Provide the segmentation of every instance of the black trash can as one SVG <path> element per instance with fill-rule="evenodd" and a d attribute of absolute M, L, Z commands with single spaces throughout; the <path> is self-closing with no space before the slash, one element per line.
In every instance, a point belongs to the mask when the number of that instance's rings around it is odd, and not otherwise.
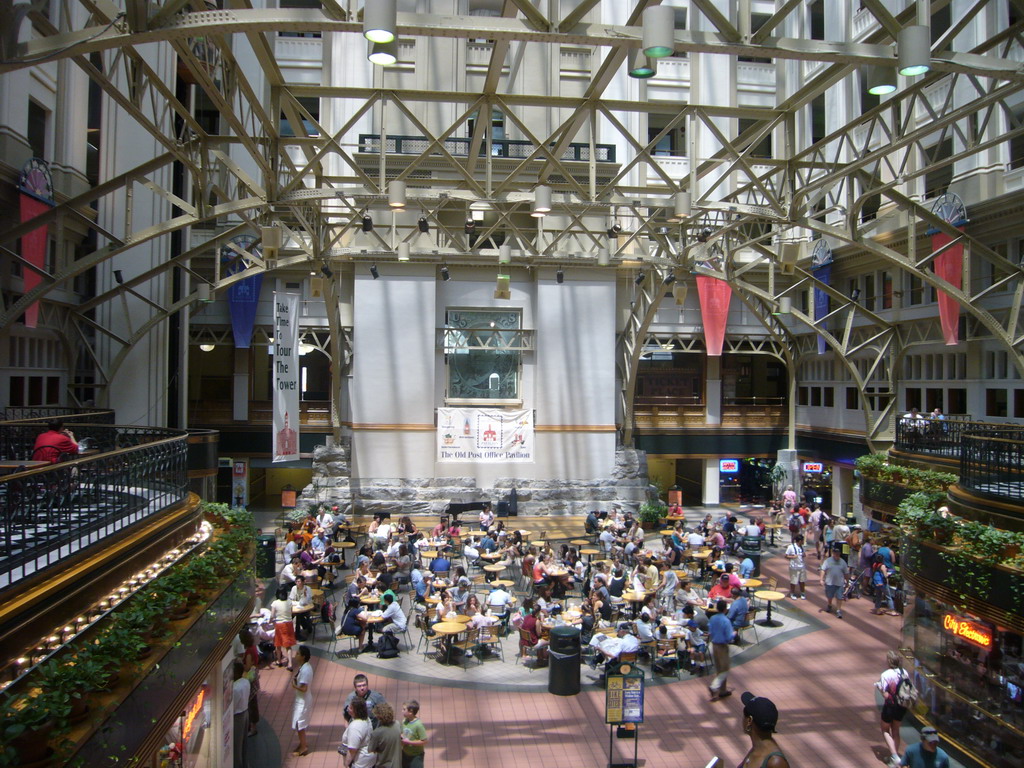
<path fill-rule="evenodd" d="M 257 537 L 256 569 L 258 577 L 263 578 L 274 578 L 276 574 L 276 539 L 274 535 L 271 534 L 267 535 L 261 535 Z"/>
<path fill-rule="evenodd" d="M 551 629 L 549 650 L 549 676 L 548 691 L 552 694 L 564 696 L 576 695 L 581 691 L 580 676 L 581 654 L 580 629 L 568 626 L 558 626 Z"/>

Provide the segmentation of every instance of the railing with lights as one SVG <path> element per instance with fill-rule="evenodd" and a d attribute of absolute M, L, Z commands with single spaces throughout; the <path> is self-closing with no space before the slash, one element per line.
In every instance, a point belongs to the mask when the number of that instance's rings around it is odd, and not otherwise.
<path fill-rule="evenodd" d="M 426 151 L 434 141 L 422 136 L 386 135 L 385 150 L 388 155 L 419 155 Z M 502 139 L 492 139 L 492 158 L 527 159 L 536 152 L 536 144 L 526 140 Z M 563 152 L 561 161 L 589 162 L 591 146 L 587 143 L 571 143 Z M 450 137 L 444 140 L 444 147 L 453 157 L 468 157 L 472 142 L 472 138 Z M 380 152 L 381 139 L 379 134 L 359 134 L 359 153 L 376 154 Z M 616 163 L 616 146 L 609 144 L 594 144 L 595 162 Z M 481 143 L 478 155 L 484 156 L 486 152 L 485 144 Z M 554 148 L 553 144 L 548 147 Z"/>
<path fill-rule="evenodd" d="M 0 590 L 27 576 L 52 566 L 72 554 L 101 541 L 105 537 L 187 499 L 187 434 L 171 430 L 119 428 L 123 440 L 140 444 L 91 456 L 11 473 L 0 477 Z"/>

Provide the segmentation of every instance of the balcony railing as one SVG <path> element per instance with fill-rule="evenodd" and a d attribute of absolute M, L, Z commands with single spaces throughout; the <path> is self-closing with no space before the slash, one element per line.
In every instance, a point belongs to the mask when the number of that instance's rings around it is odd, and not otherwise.
<path fill-rule="evenodd" d="M 150 428 L 112 427 L 105 430 L 132 446 L 0 476 L 0 590 L 34 573 L 57 564 L 69 556 L 100 542 L 103 538 L 170 507 L 183 503 L 187 496 L 187 435 L 183 432 Z M 78 425 L 81 432 L 104 429 L 98 426 Z"/>
<path fill-rule="evenodd" d="M 966 433 L 983 433 L 995 430 L 1005 429 L 1006 425 L 975 421 L 950 417 L 945 419 L 920 418 L 916 419 L 901 418 L 897 421 L 894 448 L 901 451 L 953 458 L 960 457 L 962 435 Z"/>
<path fill-rule="evenodd" d="M 706 426 L 706 404 L 696 397 L 644 397 L 638 398 L 634 410 L 634 421 L 636 430 L 647 431 L 702 428 Z M 728 428 L 784 428 L 788 422 L 788 408 L 782 398 L 727 398 L 722 406 L 720 426 Z"/>
<path fill-rule="evenodd" d="M 980 495 L 1018 503 L 1024 502 L 1024 427 L 1010 427 L 1004 425 L 981 433 L 964 433 L 961 437 L 960 466 L 960 486 Z"/>
<path fill-rule="evenodd" d="M 385 153 L 391 155 L 419 155 L 427 151 L 433 141 L 422 136 L 387 135 L 385 143 Z M 502 139 L 492 139 L 492 158 L 526 159 L 536 152 L 536 144 L 526 140 Z M 572 143 L 562 152 L 561 161 L 587 162 L 590 160 L 591 147 L 589 143 Z M 454 157 L 469 157 L 472 138 L 450 137 L 443 141 L 444 149 Z M 380 134 L 359 134 L 359 152 L 373 154 L 380 153 Z M 594 144 L 594 158 L 596 162 L 616 163 L 616 147 L 610 144 Z M 483 157 L 486 152 L 485 144 L 481 143 L 478 154 Z M 553 149 L 555 145 L 549 145 L 549 149 Z M 542 159 L 547 156 L 537 155 Z"/>
<path fill-rule="evenodd" d="M 3 409 L 2 421 L 35 421 L 44 423 L 49 420 L 57 418 L 82 423 L 101 423 L 110 424 L 114 423 L 114 410 L 53 406 L 12 406 Z"/>
<path fill-rule="evenodd" d="M 79 422 L 65 421 L 65 427 L 71 431 L 83 449 L 87 446 L 92 451 L 107 452 L 148 443 L 180 435 L 180 431 L 155 427 L 115 425 L 110 424 Z M 35 439 L 41 432 L 45 431 L 47 418 L 14 422 L 0 423 L 0 459 L 13 461 L 33 459 Z"/>

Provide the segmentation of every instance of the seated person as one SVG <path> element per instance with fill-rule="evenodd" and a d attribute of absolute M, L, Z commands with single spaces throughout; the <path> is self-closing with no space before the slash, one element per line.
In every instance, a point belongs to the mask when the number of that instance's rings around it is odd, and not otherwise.
<path fill-rule="evenodd" d="M 699 590 L 687 579 L 680 582 L 676 597 L 678 603 L 693 606 L 702 606 L 706 604 L 706 600 Z"/>
<path fill-rule="evenodd" d="M 465 607 L 470 596 L 470 580 L 466 577 L 461 577 L 453 588 L 448 591 L 454 603 L 455 607 L 461 611 Z"/>
<path fill-rule="evenodd" d="M 478 543 L 476 537 L 471 537 L 465 544 L 463 548 L 463 553 L 467 563 L 474 565 L 479 565 L 478 561 L 481 551 L 480 545 Z"/>
<path fill-rule="evenodd" d="M 742 593 L 740 589 L 734 587 L 731 592 L 733 601 L 728 610 L 727 617 L 732 623 L 733 627 L 737 629 L 743 626 L 747 626 L 747 614 L 749 610 L 748 600 Z"/>
<path fill-rule="evenodd" d="M 683 608 L 680 620 L 683 624 L 692 630 L 696 630 L 703 634 L 707 634 L 709 620 L 705 612 L 696 610 L 693 606 L 688 605 Z"/>
<path fill-rule="evenodd" d="M 484 552 L 494 552 L 498 547 L 497 543 L 491 531 L 487 531 L 479 542 L 479 549 Z"/>
<path fill-rule="evenodd" d="M 405 631 L 407 626 L 407 619 L 400 607 L 393 593 L 387 592 L 383 597 L 385 608 L 382 616 L 382 620 L 379 626 L 383 632 L 397 633 L 401 633 Z"/>
<path fill-rule="evenodd" d="M 596 512 L 592 510 L 587 515 L 584 528 L 587 535 L 592 535 L 598 531 L 599 525 Z"/>
<path fill-rule="evenodd" d="M 362 606 L 356 601 L 354 604 L 350 604 L 342 614 L 339 614 L 338 624 L 335 631 L 336 636 L 340 636 L 345 635 L 358 637 L 358 648 L 362 647 L 365 628 L 359 621 L 358 616 Z"/>
<path fill-rule="evenodd" d="M 705 539 L 703 535 L 697 531 L 692 531 L 687 537 L 687 544 L 690 549 L 699 549 L 705 545 Z"/>
<path fill-rule="evenodd" d="M 421 603 L 425 601 L 426 597 L 431 596 L 433 585 L 433 575 L 430 571 L 424 572 L 418 563 L 410 572 L 410 581 L 416 594 L 416 601 Z"/>
<path fill-rule="evenodd" d="M 627 622 L 620 622 L 617 628 L 617 638 L 612 638 L 602 634 L 595 634 L 592 639 L 590 645 L 596 649 L 604 658 L 606 665 L 606 669 L 619 659 L 623 653 L 637 653 L 640 649 L 640 642 L 631 632 L 632 626 Z M 590 662 L 591 668 L 596 669 L 598 658 L 596 655 Z"/>
<path fill-rule="evenodd" d="M 538 663 L 546 660 L 547 653 L 546 648 L 549 642 L 541 638 L 540 633 L 540 608 L 534 607 L 524 618 L 520 626 L 522 633 L 520 639 L 520 647 L 532 647 L 537 649 L 537 655 Z"/>
<path fill-rule="evenodd" d="M 279 585 L 290 588 L 294 585 L 297 576 L 301 574 L 303 568 L 300 556 L 296 555 L 291 560 L 283 569 L 279 577 Z"/>
<path fill-rule="evenodd" d="M 725 574 L 729 576 L 730 587 L 742 588 L 742 581 L 740 576 L 735 571 L 735 564 L 730 562 L 731 563 L 725 563 Z"/>
<path fill-rule="evenodd" d="M 502 587 L 492 585 L 491 590 L 486 600 L 486 604 L 493 609 L 498 614 L 506 614 L 509 606 L 514 599 L 511 593 Z"/>
<path fill-rule="evenodd" d="M 708 605 L 714 605 L 717 600 L 722 599 L 731 600 L 732 592 L 731 594 L 732 587 L 728 573 L 723 573 L 720 577 L 718 582 L 709 590 L 708 597 Z"/>
<path fill-rule="evenodd" d="M 451 569 L 451 561 L 448 556 L 449 550 L 447 547 L 437 554 L 439 555 L 433 559 L 430 564 L 430 569 L 434 574 L 443 573 L 447 574 Z"/>
<path fill-rule="evenodd" d="M 436 539 L 443 537 L 448 527 L 448 522 L 446 517 L 442 517 L 439 522 L 431 531 L 431 538 Z"/>
<path fill-rule="evenodd" d="M 755 570 L 755 565 L 753 561 L 750 557 L 746 557 L 740 564 L 740 578 L 745 579 L 752 578 Z"/>
<path fill-rule="evenodd" d="M 79 445 L 75 440 L 72 432 L 64 427 L 62 420 L 52 420 L 47 425 L 47 430 L 39 434 L 35 440 L 32 457 L 35 461 L 48 461 L 52 463 L 57 463 L 62 454 L 79 454 Z"/>
<path fill-rule="evenodd" d="M 654 632 L 656 625 L 652 620 L 651 614 L 641 614 L 639 618 L 635 621 L 636 635 L 640 643 L 647 643 L 655 641 Z"/>

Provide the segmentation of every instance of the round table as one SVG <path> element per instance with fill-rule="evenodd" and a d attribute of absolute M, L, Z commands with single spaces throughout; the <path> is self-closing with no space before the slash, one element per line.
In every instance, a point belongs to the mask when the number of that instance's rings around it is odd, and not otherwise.
<path fill-rule="evenodd" d="M 754 588 L 763 586 L 763 582 L 759 579 L 755 578 L 749 578 L 747 579 L 741 579 L 742 585 L 745 588 Z"/>
<path fill-rule="evenodd" d="M 642 591 L 639 592 L 628 590 L 622 593 L 623 600 L 629 602 L 634 616 L 638 613 L 640 606 L 648 593 Z"/>
<path fill-rule="evenodd" d="M 775 543 L 775 531 L 786 528 L 787 526 L 781 524 L 775 523 L 767 524 L 766 523 L 765 528 L 769 530 L 770 534 L 770 539 L 769 544 L 774 547 Z"/>
<path fill-rule="evenodd" d="M 514 586 L 515 582 L 513 580 L 503 579 L 498 579 L 490 583 L 491 585 L 500 587 L 504 588 Z"/>
<path fill-rule="evenodd" d="M 528 539 L 533 533 L 533 531 L 526 530 L 522 529 L 519 529 L 519 533 L 524 540 Z"/>
<path fill-rule="evenodd" d="M 572 539 L 569 543 L 576 546 L 581 547 L 585 546 L 591 543 L 589 539 Z"/>
<path fill-rule="evenodd" d="M 536 547 L 541 547 L 541 548 L 546 546 L 547 542 L 542 540 L 534 540 L 529 542 L 530 545 Z"/>
<path fill-rule="evenodd" d="M 498 564 L 490 564 L 483 566 L 483 570 L 484 570 L 490 573 L 499 573 L 503 572 L 506 568 L 506 566 Z"/>
<path fill-rule="evenodd" d="M 368 595 L 360 598 L 360 603 L 364 605 L 379 605 L 382 599 L 380 595 L 375 596 L 373 595 Z"/>
<path fill-rule="evenodd" d="M 772 610 L 771 606 L 772 602 L 785 599 L 785 594 L 781 592 L 770 590 L 759 590 L 753 594 L 758 599 L 764 600 L 767 604 L 766 618 L 755 622 L 760 626 L 771 627 L 777 627 L 782 626 L 782 622 L 779 622 L 772 619 Z"/>
<path fill-rule="evenodd" d="M 426 558 L 433 559 L 438 556 L 438 550 L 428 550 L 426 549 L 421 551 L 421 556 Z"/>
<path fill-rule="evenodd" d="M 594 548 L 585 548 L 580 550 L 580 554 L 588 556 L 588 558 L 592 558 L 593 555 L 601 554 L 601 550 Z"/>
<path fill-rule="evenodd" d="M 452 617 L 451 621 L 456 622 L 462 624 L 467 624 L 473 619 L 469 616 L 460 614 Z"/>
<path fill-rule="evenodd" d="M 659 532 L 661 536 L 670 536 L 674 533 L 675 533 L 674 529 L 664 529 Z"/>
<path fill-rule="evenodd" d="M 465 625 L 461 623 L 452 621 L 443 621 L 432 625 L 431 629 L 436 633 L 444 636 L 445 651 L 444 658 L 444 663 L 451 664 L 451 653 L 452 645 L 451 638 L 467 630 Z"/>
<path fill-rule="evenodd" d="M 428 596 L 423 599 L 428 604 L 438 604 L 441 602 L 441 598 L 436 596 Z"/>
<path fill-rule="evenodd" d="M 479 557 L 480 559 L 490 561 L 496 561 L 501 559 L 502 555 L 500 552 L 494 551 L 496 552 L 485 552 L 480 554 Z"/>
<path fill-rule="evenodd" d="M 364 650 L 368 652 L 372 652 L 378 650 L 373 639 L 374 625 L 383 621 L 383 615 L 367 614 L 364 619 L 367 625 L 368 634 L 367 643 Z"/>

